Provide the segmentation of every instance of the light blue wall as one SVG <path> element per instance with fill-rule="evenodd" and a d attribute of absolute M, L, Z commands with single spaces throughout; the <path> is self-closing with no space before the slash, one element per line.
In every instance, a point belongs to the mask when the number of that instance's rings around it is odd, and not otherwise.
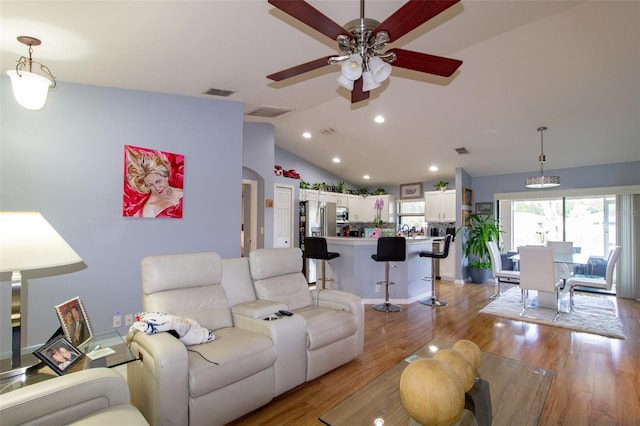
<path fill-rule="evenodd" d="M 1 77 L 0 209 L 4 211 L 32 210 L 41 212 L 83 259 L 88 267 L 82 271 L 51 277 L 29 279 L 29 327 L 28 346 L 42 342 L 58 327 L 53 306 L 76 296 L 83 300 L 95 329 L 111 328 L 113 312 L 134 313 L 141 309 L 140 284 L 140 261 L 146 255 L 202 251 L 217 251 L 225 258 L 239 254 L 240 202 L 242 170 L 243 124 L 242 104 L 235 102 L 157 94 L 60 83 L 43 110 L 32 112 L 19 107 L 13 99 L 8 78 Z M 184 202 L 183 219 L 124 218 L 121 213 L 123 184 L 123 146 L 131 144 L 185 155 Z M 9 300 L 7 276 L 3 274 L 2 283 L 0 352 L 7 353 Z"/>

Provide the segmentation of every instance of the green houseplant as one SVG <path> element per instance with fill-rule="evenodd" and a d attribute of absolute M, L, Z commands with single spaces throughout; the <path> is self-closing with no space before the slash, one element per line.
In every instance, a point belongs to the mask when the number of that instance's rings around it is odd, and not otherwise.
<path fill-rule="evenodd" d="M 487 281 L 489 276 L 489 270 L 491 267 L 491 261 L 489 251 L 487 244 L 488 241 L 500 242 L 500 234 L 504 232 L 501 227 L 497 219 L 490 215 L 486 215 L 470 214 L 470 226 L 463 226 L 459 228 L 457 232 L 463 229 L 467 229 L 466 240 L 464 244 L 464 254 L 470 261 L 468 265 L 472 281 L 475 283 L 483 283 Z"/>
<path fill-rule="evenodd" d="M 446 190 L 449 183 L 450 182 L 442 180 L 437 183 L 433 185 L 435 190 L 439 190 L 442 191 Z"/>

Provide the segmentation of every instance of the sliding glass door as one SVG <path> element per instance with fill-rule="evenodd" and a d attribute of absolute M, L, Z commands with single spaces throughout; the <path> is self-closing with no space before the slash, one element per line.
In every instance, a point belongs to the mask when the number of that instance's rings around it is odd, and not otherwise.
<path fill-rule="evenodd" d="M 606 258 L 609 252 L 609 248 L 615 244 L 616 226 L 615 196 L 597 197 L 582 198 L 566 197 L 565 202 L 566 211 L 565 216 L 565 240 L 574 242 L 574 248 L 579 249 L 581 253 Z"/>

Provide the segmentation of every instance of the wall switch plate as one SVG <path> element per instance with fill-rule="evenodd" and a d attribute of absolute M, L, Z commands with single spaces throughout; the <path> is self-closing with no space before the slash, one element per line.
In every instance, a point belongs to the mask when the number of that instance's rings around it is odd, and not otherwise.
<path fill-rule="evenodd" d="M 114 315 L 113 318 L 113 327 L 116 328 L 121 326 L 122 319 L 121 315 Z"/>
<path fill-rule="evenodd" d="M 125 325 L 128 326 L 133 324 L 133 314 L 126 314 L 125 317 Z"/>
<path fill-rule="evenodd" d="M 381 291 L 381 287 L 383 286 L 376 284 L 375 288 L 375 292 L 378 293 Z"/>

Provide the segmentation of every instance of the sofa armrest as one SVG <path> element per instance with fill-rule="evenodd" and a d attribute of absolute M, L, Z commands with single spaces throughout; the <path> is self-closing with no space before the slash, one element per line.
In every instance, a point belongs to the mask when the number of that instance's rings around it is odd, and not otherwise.
<path fill-rule="evenodd" d="M 237 304 L 232 308 L 233 315 L 239 315 L 254 319 L 261 318 L 271 315 L 280 310 L 287 310 L 288 308 L 285 304 L 267 300 L 256 300 L 252 301 L 249 301 Z"/>
<path fill-rule="evenodd" d="M 72 373 L 33 384 L 2 395 L 0 399 L 0 416 L 2 423 L 7 425 L 28 423 L 39 424 L 67 424 L 88 416 L 95 412 L 119 405 L 130 405 L 127 383 L 121 375 L 115 371 L 107 368 L 95 368 Z"/>
<path fill-rule="evenodd" d="M 354 315 L 357 325 L 357 330 L 355 342 L 356 346 L 355 351 L 356 356 L 362 353 L 364 345 L 364 302 L 360 297 L 351 293 L 338 290 L 326 289 L 312 290 L 313 301 L 317 306 L 327 308 L 346 311 Z"/>
<path fill-rule="evenodd" d="M 131 350 L 139 360 L 127 364 L 127 379 L 131 393 L 131 401 L 142 413 L 149 423 L 154 425 L 179 424 L 186 424 L 188 417 L 189 383 L 188 362 L 187 350 L 184 344 L 170 334 L 163 332 L 151 335 L 139 332 L 134 333 L 130 332 L 126 338 Z"/>

